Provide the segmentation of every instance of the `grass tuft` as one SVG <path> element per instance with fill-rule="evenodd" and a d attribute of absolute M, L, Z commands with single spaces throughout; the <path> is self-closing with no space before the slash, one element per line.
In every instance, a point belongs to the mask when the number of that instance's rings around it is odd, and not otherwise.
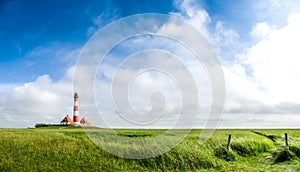
<path fill-rule="evenodd" d="M 300 147 L 294 146 L 290 146 L 290 148 L 289 148 L 291 152 L 293 152 L 299 159 L 300 157 Z"/>
<path fill-rule="evenodd" d="M 281 150 L 277 152 L 274 159 L 274 163 L 279 163 L 292 160 L 293 159 L 297 158 L 297 157 L 292 151 L 288 150 Z"/>
<path fill-rule="evenodd" d="M 216 148 L 215 152 L 215 156 L 226 161 L 236 161 L 237 159 L 237 155 L 234 151 L 230 150 L 225 149 L 227 148 L 219 147 L 221 148 Z"/>

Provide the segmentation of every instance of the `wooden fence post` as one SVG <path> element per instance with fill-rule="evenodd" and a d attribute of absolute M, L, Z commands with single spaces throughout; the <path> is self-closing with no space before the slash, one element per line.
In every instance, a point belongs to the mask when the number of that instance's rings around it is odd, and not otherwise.
<path fill-rule="evenodd" d="M 290 150 L 289 149 L 288 140 L 288 135 L 289 134 L 285 133 L 285 141 L 286 151 Z"/>
<path fill-rule="evenodd" d="M 231 138 L 231 134 L 229 134 L 228 137 L 227 150 L 231 149 L 230 148 Z"/>

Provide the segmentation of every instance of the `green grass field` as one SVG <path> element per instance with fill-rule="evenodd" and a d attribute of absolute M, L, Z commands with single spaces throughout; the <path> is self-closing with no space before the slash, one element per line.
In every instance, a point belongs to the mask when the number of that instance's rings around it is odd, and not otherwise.
<path fill-rule="evenodd" d="M 101 149 L 89 139 L 85 133 L 81 128 L 59 127 L 28 129 L 0 129 L 0 171 L 300 171 L 300 130 L 218 130 L 214 133 L 213 137 L 203 144 L 199 144 L 199 137 L 201 130 L 192 130 L 188 136 L 179 144 L 168 152 L 156 157 L 145 159 L 124 159 L 111 154 Z M 152 137 L 164 132 L 163 130 L 118 130 L 120 135 L 137 139 Z M 109 144 L 119 148 L 124 149 L 122 153 L 126 153 L 126 146 L 112 139 Z M 290 151 L 285 152 L 284 133 L 288 133 L 289 137 Z M 231 149 L 228 152 L 226 148 L 228 134 L 232 135 Z M 108 138 L 110 134 L 108 130 L 102 129 L 101 134 Z M 174 138 L 177 136 L 170 136 L 170 139 Z M 136 147 L 138 153 L 139 147 Z"/>

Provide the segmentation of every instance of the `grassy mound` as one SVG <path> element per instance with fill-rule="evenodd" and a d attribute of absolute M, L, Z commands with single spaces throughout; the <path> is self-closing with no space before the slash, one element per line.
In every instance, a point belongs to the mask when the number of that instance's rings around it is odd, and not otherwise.
<path fill-rule="evenodd" d="M 264 152 L 268 152 L 271 151 L 272 147 L 273 147 L 273 143 L 271 143 L 266 141 L 256 140 L 252 140 L 238 139 L 238 140 L 232 143 L 231 146 L 232 150 L 236 152 L 238 155 L 245 156 L 256 156 Z"/>
<path fill-rule="evenodd" d="M 227 148 L 219 147 L 221 148 L 216 148 L 215 152 L 215 156 L 226 161 L 233 161 L 237 160 L 237 155 L 234 151 L 230 150 L 225 149 Z"/>
<path fill-rule="evenodd" d="M 289 148 L 291 152 L 293 152 L 299 159 L 300 157 L 300 146 L 296 146 L 292 145 L 294 146 L 290 146 L 290 148 Z"/>
<path fill-rule="evenodd" d="M 221 166 L 220 162 L 218 162 L 209 150 L 205 150 L 203 149 L 198 151 L 186 149 L 184 147 L 178 146 L 169 152 L 157 157 L 145 159 L 138 160 L 144 168 L 145 167 L 149 169 L 160 170 L 191 170 L 213 168 L 217 168 Z"/>
<path fill-rule="evenodd" d="M 277 152 L 276 152 L 274 160 L 274 163 L 278 163 L 288 161 L 296 158 L 296 156 L 293 152 L 288 150 L 289 151 L 285 150 L 281 150 Z"/>

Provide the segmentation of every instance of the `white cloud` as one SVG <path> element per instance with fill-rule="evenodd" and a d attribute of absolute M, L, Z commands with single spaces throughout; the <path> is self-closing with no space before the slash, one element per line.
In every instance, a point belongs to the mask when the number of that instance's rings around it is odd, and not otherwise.
<path fill-rule="evenodd" d="M 219 47 L 226 47 L 235 45 L 238 41 L 239 43 L 239 35 L 234 30 L 225 28 L 222 22 L 220 21 L 219 20 L 216 24 L 215 29 L 215 33 L 213 34 L 214 44 L 215 44 Z"/>
<path fill-rule="evenodd" d="M 192 0 L 187 0 L 183 1 L 179 0 L 175 0 L 175 6 L 181 11 L 178 13 L 170 13 L 177 16 L 178 16 L 182 18 L 200 31 L 204 36 L 208 38 L 209 36 L 209 32 L 207 27 L 211 20 L 207 11 L 200 7 L 200 6 L 196 1 Z"/>
<path fill-rule="evenodd" d="M 222 21 L 215 21 L 216 25 L 214 30 L 209 30 L 207 24 L 211 19 L 207 14 L 207 20 L 197 20 L 202 26 L 197 29 L 201 30 L 216 48 L 217 52 L 222 56 L 226 81 L 227 94 L 226 113 L 241 114 L 275 114 L 300 113 L 299 109 L 295 108 L 299 103 L 299 97 L 298 92 L 300 71 L 298 70 L 299 62 L 298 58 L 300 54 L 297 42 L 299 39 L 299 23 L 300 19 L 299 14 L 293 14 L 297 9 L 297 7 L 289 7 L 289 5 L 294 6 L 296 2 L 286 1 L 282 2 L 276 1 L 259 2 L 255 5 L 258 10 L 270 8 L 267 4 L 273 4 L 270 10 L 266 11 L 267 18 L 259 17 L 260 20 L 265 19 L 277 25 L 267 24 L 269 22 L 259 22 L 252 29 L 251 34 L 254 40 L 253 44 L 248 48 L 244 46 L 245 52 L 239 51 L 244 49 L 239 46 L 249 45 L 249 43 L 242 43 L 239 39 L 239 35 L 232 29 L 225 28 Z M 177 6 L 186 13 L 182 12 L 181 16 L 188 21 L 194 21 L 190 19 L 197 14 L 195 11 L 201 11 L 201 7 L 192 5 L 195 1 L 176 1 Z M 273 22 L 277 19 L 281 20 L 283 16 L 289 16 L 286 21 L 287 25 L 283 25 L 284 21 L 280 23 Z M 274 11 L 278 11 L 282 16 L 274 15 Z M 226 60 L 225 56 L 230 57 L 234 60 Z M 190 22 L 194 26 L 198 22 Z M 281 12 L 279 8 L 283 8 Z"/>
<path fill-rule="evenodd" d="M 224 68 L 227 86 L 228 94 L 226 110 L 227 113 L 238 113 L 252 116 L 256 113 L 258 119 L 260 114 L 269 114 L 261 116 L 262 121 L 267 117 L 271 119 L 276 118 L 270 114 L 295 114 L 300 113 L 300 109 L 296 107 L 300 106 L 300 94 L 299 90 L 300 84 L 300 71 L 299 69 L 300 61 L 298 57 L 300 56 L 300 51 L 297 45 L 300 35 L 298 31 L 300 28 L 300 14 L 294 14 L 289 17 L 287 25 L 278 29 L 272 28 L 262 37 L 260 41 L 251 46 L 237 61 L 231 64 L 227 64 Z M 261 23 L 258 23 L 257 27 L 261 27 Z M 277 123 L 274 123 L 274 127 L 276 127 Z"/>
<path fill-rule="evenodd" d="M 17 84 L 9 83 L 7 84 L 0 84 L 0 96 L 5 95 L 11 92 L 14 88 L 18 86 Z"/>
<path fill-rule="evenodd" d="M 240 40 L 239 34 L 234 30 L 225 26 L 224 21 L 218 21 L 212 22 L 211 17 L 206 10 L 202 8 L 200 3 L 194 0 L 175 0 L 175 6 L 181 11 L 177 13 L 171 13 L 171 14 L 178 16 L 190 24 L 198 30 L 209 42 L 215 49 L 215 50 L 222 60 L 232 59 L 235 54 L 241 51 L 243 44 Z M 175 32 L 174 27 L 176 30 L 176 25 L 174 23 L 170 23 L 166 29 L 168 33 L 172 32 L 172 28 Z M 191 37 L 190 40 L 194 40 L 194 44 L 198 44 L 198 40 L 195 40 L 194 37 Z M 186 38 L 185 33 L 175 33 L 178 34 L 184 34 Z"/>
<path fill-rule="evenodd" d="M 300 38 L 299 30 L 300 28 L 300 14 L 295 14 L 290 16 L 288 20 L 288 24 L 282 28 L 275 30 L 269 34 L 266 38 L 254 45 L 249 49 L 244 59 L 246 64 L 252 68 L 252 74 L 255 80 L 263 87 L 267 90 L 268 94 L 272 95 L 272 99 L 281 102 L 295 102 L 300 103 L 299 93 L 298 89 L 300 85 L 300 69 L 299 71 L 300 59 L 299 61 L 300 51 L 298 45 L 298 41 Z"/>
<path fill-rule="evenodd" d="M 176 114 L 180 113 L 180 108 L 182 107 L 182 103 L 192 108 L 199 105 L 201 114 L 208 114 L 211 101 L 210 96 L 211 98 L 210 84 L 206 72 L 199 61 L 189 56 L 182 62 L 185 68 L 180 67 L 177 60 L 168 56 L 164 57 L 160 54 L 156 55 L 152 54 L 142 53 L 139 56 L 131 57 L 127 63 L 123 64 L 120 68 L 114 67 L 109 64 L 103 64 L 101 72 L 106 76 L 107 80 L 96 80 L 96 90 L 95 94 L 100 108 L 105 112 L 102 114 L 111 114 L 103 116 L 112 126 L 123 126 L 127 127 L 133 125 L 123 120 L 119 120 L 119 123 L 115 123 L 111 118 L 115 118 L 115 112 L 116 108 L 114 107 L 112 97 L 115 96 L 115 102 L 117 102 L 118 108 L 120 110 L 126 114 L 131 113 L 130 106 L 137 110 L 136 112 L 145 112 L 151 109 L 155 112 L 160 113 L 161 105 L 165 105 L 166 110 L 163 117 L 156 124 L 150 125 L 152 126 L 171 127 L 177 119 Z M 189 78 L 183 70 L 188 69 L 194 78 L 193 79 L 197 85 L 200 99 L 199 102 L 193 100 L 195 93 L 191 86 L 191 89 L 187 88 L 183 89 L 180 85 L 192 86 L 190 82 Z M 161 99 L 151 102 L 150 95 L 156 92 L 157 90 L 163 95 L 166 102 L 163 103 Z M 106 75 L 107 71 L 113 72 L 119 72 L 120 76 L 116 77 L 113 75 Z M 191 97 L 183 102 L 182 101 L 181 95 L 183 91 L 185 95 Z M 124 100 L 121 95 L 128 92 L 128 100 L 125 96 Z M 111 92 L 111 85 L 113 84 L 115 88 L 113 92 Z M 155 71 L 142 71 L 146 69 L 155 69 Z M 127 78 L 132 78 L 131 84 L 128 83 Z M 159 106 L 154 105 L 160 101 Z M 129 106 L 125 101 L 129 100 Z M 174 81 L 171 77 L 176 77 Z M 205 119 L 205 115 L 200 119 Z M 136 74 L 136 78 L 132 77 Z"/>
<path fill-rule="evenodd" d="M 46 122 L 58 123 L 65 113 L 71 113 L 70 109 L 72 105 L 72 87 L 71 80 L 67 81 L 61 81 L 57 83 L 53 83 L 48 75 L 43 75 L 39 77 L 33 82 L 27 83 L 20 86 L 16 86 L 11 93 L 1 97 L 1 111 L 0 118 L 5 119 L 2 122 L 0 127 L 32 127 L 36 123 L 43 122 L 48 123 Z"/>
<path fill-rule="evenodd" d="M 89 27 L 87 31 L 87 36 L 91 36 L 98 30 L 102 27 L 104 23 L 104 18 L 103 20 L 104 16 L 104 13 L 101 14 L 97 16 L 93 19 L 93 24 L 94 26 Z"/>
<path fill-rule="evenodd" d="M 91 19 L 93 24 L 93 25 L 88 28 L 87 31 L 87 36 L 89 37 L 96 33 L 100 28 L 113 21 L 117 19 L 119 15 L 118 14 L 118 9 L 113 9 L 107 8 L 105 12 L 103 12 L 97 16 Z"/>
<path fill-rule="evenodd" d="M 236 54 L 240 52 L 243 48 L 245 44 L 241 42 L 239 34 L 234 30 L 225 27 L 223 22 L 222 21 L 218 21 L 218 23 L 217 21 L 214 30 L 213 28 L 210 34 L 211 36 L 207 38 L 211 43 L 220 58 L 220 60 L 223 60 L 223 62 L 229 61 L 235 58 Z"/>
<path fill-rule="evenodd" d="M 296 13 L 300 11 L 300 1 L 292 0 L 267 0 L 263 1 L 259 0 L 255 0 L 257 1 L 252 2 L 254 8 L 252 9 L 256 12 L 254 14 L 257 19 L 257 21 L 262 22 L 266 22 L 270 25 L 276 26 L 277 28 L 282 27 L 287 24 L 286 22 L 286 18 L 291 14 L 292 14 Z"/>
<path fill-rule="evenodd" d="M 264 22 L 260 22 L 262 23 L 257 23 L 253 28 L 251 33 L 252 37 L 256 40 L 260 40 L 266 38 L 269 34 L 275 30 L 275 26 L 270 26 L 266 23 Z"/>
<path fill-rule="evenodd" d="M 242 65 L 238 64 L 234 64 L 234 65 L 223 67 L 226 81 L 227 95 L 226 109 L 225 110 L 226 112 L 235 113 L 239 112 L 240 113 L 259 113 L 260 111 L 264 111 L 264 108 L 263 110 L 265 104 L 270 104 L 268 101 L 267 97 L 263 90 L 260 89 L 258 84 L 255 83 L 246 73 L 245 69 Z"/>

